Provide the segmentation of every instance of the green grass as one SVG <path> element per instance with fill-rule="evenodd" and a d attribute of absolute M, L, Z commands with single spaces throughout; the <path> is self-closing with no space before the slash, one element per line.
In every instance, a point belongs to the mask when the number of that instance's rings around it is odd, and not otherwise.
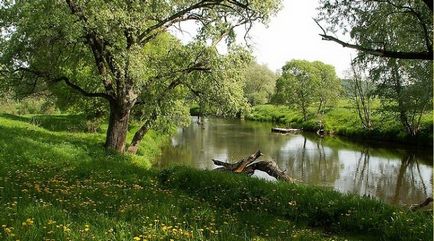
<path fill-rule="evenodd" d="M 374 129 L 368 131 L 363 128 L 356 111 L 347 100 L 340 100 L 336 106 L 327 108 L 323 116 L 316 115 L 314 108 L 310 108 L 310 113 L 307 121 L 304 121 L 301 113 L 294 109 L 291 109 L 286 106 L 264 105 L 255 106 L 250 114 L 246 118 L 251 120 L 273 122 L 285 126 L 295 128 L 302 128 L 308 131 L 316 131 L 319 127 L 319 120 L 321 119 L 324 125 L 325 130 L 329 133 L 356 138 L 375 140 L 379 140 L 428 145 L 433 145 L 433 116 L 431 112 L 423 116 L 421 124 L 421 129 L 419 135 L 415 137 L 411 137 L 407 135 L 398 121 L 390 118 L 386 118 L 377 110 L 373 116 Z"/>
<path fill-rule="evenodd" d="M 419 212 L 413 213 L 378 202 L 307 186 L 282 183 L 272 183 L 244 176 L 182 168 L 159 170 L 150 167 L 152 161 L 158 153 L 159 148 L 168 138 L 152 131 L 143 142 L 141 154 L 137 156 L 123 155 L 103 152 L 104 134 L 99 132 L 85 132 L 78 127 L 83 120 L 76 116 L 17 116 L 0 114 L 0 240 L 242 240 L 376 240 L 380 237 L 384 240 L 432 240 L 432 214 Z M 73 125 L 73 132 L 61 130 Z"/>

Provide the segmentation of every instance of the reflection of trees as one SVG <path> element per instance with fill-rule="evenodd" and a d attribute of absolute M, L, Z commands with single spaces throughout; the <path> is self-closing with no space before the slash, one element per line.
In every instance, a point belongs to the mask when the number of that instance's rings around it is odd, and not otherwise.
<path fill-rule="evenodd" d="M 305 181 L 305 174 L 304 176 L 305 164 L 306 148 L 306 144 L 307 140 L 305 136 L 304 138 L 303 145 L 301 152 L 301 180 Z"/>
<path fill-rule="evenodd" d="M 405 153 L 402 157 L 398 167 L 395 161 L 386 162 L 376 157 L 376 161 L 372 163 L 371 156 L 371 149 L 365 146 L 361 151 L 354 167 L 354 177 L 353 186 L 349 189 L 354 193 L 369 196 L 374 195 L 384 200 L 388 200 L 392 203 L 397 204 L 401 202 L 409 204 L 417 202 L 425 198 L 427 194 L 427 188 L 425 184 L 424 178 L 420 169 L 418 161 L 414 153 Z"/>
<path fill-rule="evenodd" d="M 368 188 L 369 180 L 369 176 L 370 172 L 369 168 L 370 156 L 369 148 L 368 147 L 364 147 L 360 153 L 360 157 L 358 158 L 357 165 L 354 177 L 354 190 L 357 190 L 359 194 L 366 195 L 366 196 L 370 195 Z"/>
<path fill-rule="evenodd" d="M 406 153 L 402 160 L 400 168 L 398 173 L 395 190 L 395 193 L 392 200 L 393 203 L 397 203 L 401 200 L 416 200 L 411 202 L 412 203 L 419 202 L 425 199 L 428 195 L 431 196 L 431 194 L 428 194 L 427 187 L 426 185 L 420 169 L 419 161 L 413 153 Z"/>
<path fill-rule="evenodd" d="M 392 203 L 398 203 L 400 199 L 400 193 L 401 189 L 404 179 L 404 177 L 408 167 L 415 159 L 413 154 L 406 154 L 402 159 L 398 174 L 396 183 L 394 195 L 392 201 Z M 413 176 L 413 172 L 411 172 L 412 177 Z M 413 182 L 414 184 L 414 178 L 412 178 Z"/>
<path fill-rule="evenodd" d="M 338 153 L 338 149 L 331 148 L 323 145 L 322 139 L 315 136 L 311 136 L 304 134 L 303 136 L 299 136 L 297 141 L 287 144 L 296 150 L 292 150 L 292 154 L 288 155 L 286 159 L 287 165 L 290 172 L 289 175 L 308 183 L 323 185 L 332 185 L 339 176 L 340 170 Z"/>
<path fill-rule="evenodd" d="M 417 169 L 419 176 L 420 179 L 422 184 L 423 189 L 425 196 L 428 196 L 427 192 L 427 188 L 423 179 L 420 168 L 419 163 L 419 162 L 416 158 L 415 160 L 415 164 L 416 162 Z"/>

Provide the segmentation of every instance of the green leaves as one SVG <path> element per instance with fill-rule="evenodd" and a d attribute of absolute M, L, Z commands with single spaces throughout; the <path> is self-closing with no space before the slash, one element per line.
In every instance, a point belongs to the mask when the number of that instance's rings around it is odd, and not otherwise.
<path fill-rule="evenodd" d="M 432 41 L 433 37 L 432 6 L 428 6 L 424 1 L 420 0 L 411 1 L 405 0 L 383 1 L 379 0 L 369 1 L 352 1 L 340 0 L 336 1 L 326 0 L 321 0 L 319 9 L 318 20 L 326 23 L 326 30 L 333 33 L 344 34 L 349 34 L 355 46 L 344 45 L 344 47 L 349 47 L 360 50 L 359 57 L 369 58 L 367 55 L 385 56 L 386 57 L 412 59 L 432 59 L 432 54 L 433 48 Z M 332 39 L 327 39 L 332 41 L 339 42 Z"/>
<path fill-rule="evenodd" d="M 255 62 L 247 67 L 245 75 L 245 79 L 244 93 L 250 105 L 254 106 L 255 105 L 264 104 L 270 102 L 271 97 L 274 93 L 275 83 L 278 76 L 270 70 L 266 65 L 260 65 Z"/>
<path fill-rule="evenodd" d="M 333 66 L 325 64 L 319 61 L 311 62 L 304 60 L 291 60 L 282 67 L 282 74 L 276 83 L 276 93 L 274 97 L 274 102 L 281 104 L 285 104 L 298 107 L 303 114 L 305 121 L 307 118 L 307 108 L 316 102 L 320 104 L 317 112 L 321 111 L 327 101 L 334 100 L 336 99 L 340 88 L 340 83 L 338 80 Z"/>

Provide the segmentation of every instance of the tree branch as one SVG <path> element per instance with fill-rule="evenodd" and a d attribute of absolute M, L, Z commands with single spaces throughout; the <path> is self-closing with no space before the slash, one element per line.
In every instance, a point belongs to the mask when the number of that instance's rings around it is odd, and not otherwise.
<path fill-rule="evenodd" d="M 85 90 L 81 87 L 77 85 L 70 81 L 67 77 L 63 76 L 55 79 L 53 79 L 53 82 L 58 82 L 62 81 L 71 88 L 75 90 L 82 95 L 88 97 L 97 97 L 104 98 L 110 101 L 112 100 L 112 97 L 110 95 L 103 93 L 97 93 L 89 92 Z"/>
<path fill-rule="evenodd" d="M 192 10 L 207 6 L 210 6 L 214 4 L 210 3 L 206 3 L 209 1 L 205 0 L 204 0 L 192 5 L 189 7 L 179 11 L 176 13 L 164 19 L 159 21 L 155 24 L 143 31 L 138 37 L 138 42 L 139 42 L 143 44 L 144 42 L 147 38 L 146 37 L 153 31 L 171 22 L 172 22 L 181 17 Z"/>
<path fill-rule="evenodd" d="M 392 51 L 384 49 L 376 49 L 364 47 L 360 45 L 354 44 L 349 43 L 341 40 L 335 37 L 328 35 L 322 26 L 314 19 L 317 25 L 320 27 L 324 34 L 319 34 L 323 40 L 336 42 L 344 47 L 354 49 L 373 55 L 383 57 L 402 59 L 412 59 L 429 60 L 433 60 L 433 53 L 432 49 L 428 51 L 424 52 L 412 52 Z"/>
<path fill-rule="evenodd" d="M 107 94 L 103 93 L 99 93 L 89 92 L 84 89 L 78 85 L 74 83 L 68 78 L 65 76 L 63 76 L 55 78 L 50 77 L 48 73 L 46 73 L 39 71 L 34 70 L 27 68 L 19 68 L 13 71 L 15 72 L 20 71 L 24 71 L 32 74 L 36 77 L 40 78 L 44 78 L 48 80 L 53 83 L 61 82 L 61 81 L 65 82 L 65 84 L 82 95 L 88 97 L 97 97 L 104 98 L 110 101 L 112 101 L 113 100 L 111 96 Z"/>
<path fill-rule="evenodd" d="M 91 30 L 86 26 L 88 21 L 82 10 L 74 1 L 70 0 L 65 0 L 72 14 L 78 17 L 80 21 L 82 21 L 84 25 L 83 27 L 86 33 L 85 37 L 86 37 L 87 42 L 91 49 L 95 59 L 95 61 L 98 71 L 102 78 L 102 81 L 108 95 L 115 97 L 116 95 L 113 86 L 112 81 L 108 78 L 106 69 L 105 64 L 109 66 L 110 70 L 117 79 L 118 80 L 120 76 L 120 72 L 115 64 L 113 56 L 109 52 L 106 48 L 104 42 L 99 38 L 95 32 Z"/>

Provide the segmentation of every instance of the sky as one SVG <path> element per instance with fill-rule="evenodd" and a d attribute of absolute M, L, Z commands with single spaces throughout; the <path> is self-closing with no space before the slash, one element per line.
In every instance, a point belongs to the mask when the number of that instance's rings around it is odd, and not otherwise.
<path fill-rule="evenodd" d="M 264 25 L 256 24 L 251 31 L 250 34 L 253 47 L 253 53 L 258 63 L 265 64 L 273 71 L 280 69 L 288 61 L 292 59 L 303 59 L 311 61 L 318 60 L 334 66 L 339 77 L 345 77 L 344 72 L 350 68 L 351 56 L 355 57 L 357 52 L 330 41 L 324 41 L 318 34 L 323 32 L 321 30 L 312 19 L 318 14 L 315 8 L 319 5 L 317 0 L 283 0 L 283 8 L 276 16 L 272 18 L 267 29 Z"/>
<path fill-rule="evenodd" d="M 331 65 L 335 66 L 337 75 L 342 78 L 346 77 L 344 72 L 350 69 L 351 56 L 355 57 L 357 52 L 330 41 L 323 41 L 319 35 L 322 31 L 311 18 L 317 17 L 317 12 L 318 0 L 283 0 L 283 5 L 281 10 L 270 21 L 266 26 L 256 22 L 249 33 L 249 44 L 252 48 L 253 55 L 255 56 L 258 63 L 267 65 L 271 71 L 278 71 L 288 61 L 295 59 L 302 59 L 312 61 L 318 60 Z M 182 33 L 172 28 L 172 32 L 184 42 L 188 42 L 194 34 L 196 27 L 191 23 L 187 23 L 182 26 L 183 31 Z M 237 43 L 245 43 L 243 37 L 244 36 L 242 26 L 238 33 Z"/>

